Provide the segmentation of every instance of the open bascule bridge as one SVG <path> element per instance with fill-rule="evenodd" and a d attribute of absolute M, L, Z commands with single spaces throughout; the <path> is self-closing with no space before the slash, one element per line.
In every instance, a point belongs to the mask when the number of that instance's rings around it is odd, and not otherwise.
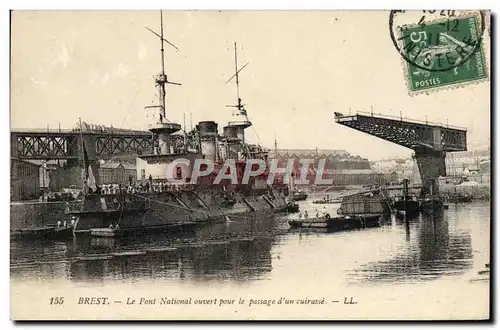
<path fill-rule="evenodd" d="M 422 183 L 421 195 L 439 195 L 438 177 L 442 176 L 446 176 L 446 168 L 445 161 L 446 153 L 450 152 L 467 151 L 466 129 L 465 128 L 407 119 L 389 116 L 377 115 L 370 113 L 358 112 L 354 115 L 345 115 L 341 113 L 335 112 L 335 122 L 340 124 L 413 150 L 415 159 L 416 159 Z"/>

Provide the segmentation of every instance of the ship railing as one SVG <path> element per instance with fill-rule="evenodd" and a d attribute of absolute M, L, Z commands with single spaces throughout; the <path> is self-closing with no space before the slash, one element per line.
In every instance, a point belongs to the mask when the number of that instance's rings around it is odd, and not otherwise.
<path fill-rule="evenodd" d="M 343 117 L 353 117 L 357 115 L 360 115 L 369 117 L 387 119 L 399 121 L 404 121 L 410 123 L 421 124 L 425 125 L 438 126 L 445 128 L 449 128 L 466 131 L 468 129 L 465 127 L 459 126 L 446 124 L 438 122 L 433 122 L 425 120 L 413 119 L 407 117 L 387 115 L 379 113 L 361 111 L 357 111 L 355 114 L 343 115 Z"/>
<path fill-rule="evenodd" d="M 80 128 L 68 129 L 52 129 L 30 128 L 10 128 L 11 133 L 45 133 L 56 134 L 54 133 L 67 134 L 80 133 Z M 82 131 L 83 134 L 91 134 L 100 135 L 104 134 L 109 135 L 130 135 L 147 136 L 151 136 L 153 133 L 145 131 L 127 130 L 99 130 L 85 129 L 85 127 Z"/>

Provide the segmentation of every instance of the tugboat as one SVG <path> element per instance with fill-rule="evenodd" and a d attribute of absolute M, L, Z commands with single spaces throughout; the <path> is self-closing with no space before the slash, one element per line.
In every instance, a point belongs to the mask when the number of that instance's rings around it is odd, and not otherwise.
<path fill-rule="evenodd" d="M 473 200 L 473 196 L 472 194 L 468 194 L 466 193 L 462 194 L 454 192 L 455 193 L 448 194 L 446 197 L 447 201 L 450 203 L 454 204 L 458 204 L 471 203 Z"/>
<path fill-rule="evenodd" d="M 420 201 L 420 209 L 422 213 L 431 214 L 440 214 L 445 208 L 445 204 L 443 198 L 439 194 L 435 194 L 438 190 L 434 188 L 435 179 L 430 186 L 429 194 L 423 196 Z"/>
<path fill-rule="evenodd" d="M 193 224 L 224 220 L 235 215 L 239 216 L 251 213 L 272 213 L 286 211 L 285 197 L 289 190 L 277 174 L 273 184 L 266 184 L 269 171 L 268 150 L 258 145 L 248 144 L 245 139 L 245 129 L 252 126 L 240 97 L 239 84 L 239 74 L 248 64 L 238 68 L 237 47 L 234 43 L 235 72 L 228 82 L 234 79 L 236 83 L 237 104 L 228 106 L 235 108 L 234 119 L 223 128 L 223 134 L 219 134 L 217 122 L 211 121 L 202 121 L 188 132 L 178 124 L 166 119 L 166 84 L 180 85 L 169 80 L 165 72 L 164 55 L 164 43 L 176 47 L 163 37 L 163 20 L 160 12 L 161 33 L 152 32 L 161 40 L 161 72 L 155 78 L 155 85 L 158 89 L 159 105 L 145 107 L 155 109 L 154 122 L 148 127 L 154 138 L 154 148 L 139 155 L 137 159 L 137 169 L 141 182 L 134 184 L 131 179 L 128 187 L 121 187 L 112 191 L 103 191 L 99 186 L 93 174 L 96 170 L 89 163 L 85 142 L 82 135 L 80 147 L 85 171 L 83 200 L 71 202 L 66 214 L 77 219 L 77 233 L 92 230 L 96 236 L 113 236 L 125 231 L 144 232 L 148 230 L 168 230 L 173 226 L 177 229 L 181 227 L 192 228 Z M 242 176 L 248 159 L 259 160 L 267 165 L 264 172 L 257 176 L 252 176 L 248 182 L 242 182 Z M 119 228 L 119 232 L 108 228 Z"/>
<path fill-rule="evenodd" d="M 393 210 L 397 213 L 395 214 L 404 215 L 407 217 L 412 217 L 417 216 L 420 212 L 420 204 L 417 196 L 413 196 L 409 194 L 409 180 L 405 179 L 403 183 L 403 188 L 402 195 L 395 198 L 393 205 Z"/>
<path fill-rule="evenodd" d="M 436 196 L 430 195 L 421 200 L 420 208 L 423 213 L 432 213 L 436 214 L 445 209 L 445 205 L 443 200 L 440 196 Z"/>

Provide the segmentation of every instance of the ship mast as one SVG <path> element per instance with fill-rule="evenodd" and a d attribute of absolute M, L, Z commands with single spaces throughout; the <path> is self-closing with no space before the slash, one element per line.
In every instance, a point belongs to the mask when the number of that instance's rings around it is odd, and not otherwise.
<path fill-rule="evenodd" d="M 226 83 L 230 82 L 235 77 L 237 96 L 237 104 L 235 105 L 229 105 L 226 107 L 234 107 L 238 109 L 238 114 L 241 115 L 246 116 L 247 114 L 245 109 L 244 108 L 244 104 L 242 104 L 240 96 L 239 81 L 239 73 L 250 63 L 247 63 L 239 69 L 238 68 L 238 67 L 237 45 L 235 41 L 234 44 L 234 52 L 235 70 L 235 74 L 229 78 L 226 82 Z"/>
<path fill-rule="evenodd" d="M 237 92 L 237 109 L 241 111 L 243 110 L 243 105 L 241 104 L 241 100 L 239 90 L 239 77 L 238 64 L 237 51 L 237 47 L 236 42 L 234 42 L 234 46 L 235 64 L 235 76 Z"/>
<path fill-rule="evenodd" d="M 237 109 L 236 114 L 236 120 L 230 121 L 226 127 L 235 129 L 238 137 L 243 144 L 245 144 L 245 137 L 244 130 L 252 125 L 247 116 L 247 113 L 245 109 L 240 96 L 239 83 L 239 73 L 249 64 L 248 62 L 240 68 L 238 67 L 237 45 L 234 41 L 234 48 L 235 70 L 235 74 L 229 78 L 226 82 L 226 84 L 230 82 L 234 77 L 236 82 L 237 100 L 237 105 L 226 105 L 226 107 L 233 107 Z"/>
<path fill-rule="evenodd" d="M 158 87 L 159 93 L 158 97 L 159 97 L 160 118 L 159 123 L 162 123 L 164 118 L 168 121 L 166 117 L 166 91 L 165 84 L 180 85 L 182 84 L 169 81 L 167 76 L 165 72 L 165 56 L 164 41 L 178 51 L 178 47 L 166 39 L 165 40 L 164 35 L 163 18 L 162 11 L 160 11 L 160 34 L 146 27 L 146 28 L 160 39 L 161 65 L 161 73 L 156 76 L 155 79 L 156 86 Z"/>
<path fill-rule="evenodd" d="M 159 146 L 157 154 L 169 154 L 173 152 L 170 147 L 169 135 L 178 131 L 182 128 L 180 125 L 169 121 L 166 116 L 166 91 L 165 84 L 182 85 L 179 83 L 169 81 L 165 71 L 165 54 L 164 43 L 166 43 L 178 51 L 178 47 L 166 39 L 164 37 L 163 18 L 162 11 L 160 11 L 160 34 L 146 27 L 146 28 L 160 39 L 161 65 L 161 72 L 155 76 L 155 85 L 158 89 L 159 105 L 153 106 L 147 106 L 144 108 L 159 108 L 159 117 L 156 123 L 152 124 L 149 129 L 153 133 L 158 135 Z"/>
<path fill-rule="evenodd" d="M 168 82 L 168 78 L 165 74 L 165 57 L 164 52 L 163 23 L 162 11 L 160 11 L 160 35 L 161 49 L 160 47 L 161 53 L 161 77 L 166 79 L 156 80 L 156 82 L 160 89 L 160 93 L 159 98 L 161 108 L 160 110 L 162 115 L 164 119 L 166 115 L 166 92 L 165 83 Z M 162 121 L 160 118 L 160 122 Z"/>

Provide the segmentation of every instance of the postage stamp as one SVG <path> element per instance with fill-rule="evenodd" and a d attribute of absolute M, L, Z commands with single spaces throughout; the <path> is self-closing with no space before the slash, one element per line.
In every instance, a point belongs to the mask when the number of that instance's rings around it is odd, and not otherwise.
<path fill-rule="evenodd" d="M 417 24 L 407 25 L 397 29 L 397 47 L 404 61 L 404 74 L 410 95 L 446 88 L 455 88 L 488 79 L 488 72 L 483 49 L 482 38 L 485 26 L 483 14 L 470 14 L 458 16 L 452 16 L 427 22 L 422 18 Z"/>

